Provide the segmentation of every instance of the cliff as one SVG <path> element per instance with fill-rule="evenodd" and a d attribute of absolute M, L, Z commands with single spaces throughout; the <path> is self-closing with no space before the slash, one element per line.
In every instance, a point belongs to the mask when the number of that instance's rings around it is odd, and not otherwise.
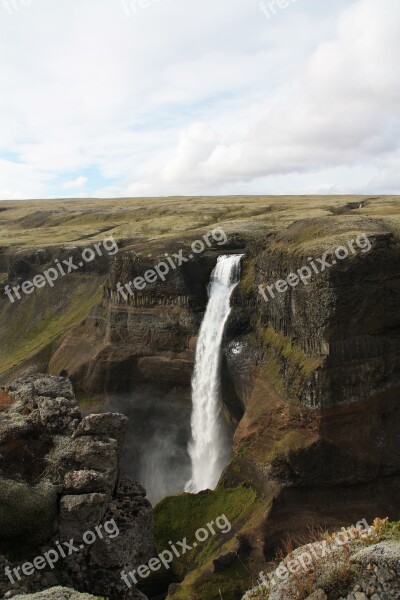
<path fill-rule="evenodd" d="M 120 572 L 125 568 L 132 569 L 153 556 L 154 550 L 151 506 L 145 498 L 145 491 L 136 483 L 120 477 L 120 463 L 127 422 L 126 416 L 107 413 L 82 417 L 69 379 L 37 375 L 13 383 L 2 391 L 2 406 L 0 414 L 0 547 L 2 568 L 0 574 L 0 593 L 8 590 L 37 591 L 57 582 L 82 591 L 104 595 L 112 600 L 144 598 L 133 585 L 130 591 L 121 579 Z"/>
<path fill-rule="evenodd" d="M 398 243 L 394 234 L 377 221 L 345 218 L 334 233 L 336 247 L 353 238 L 359 226 L 368 236 L 372 248 L 366 253 L 361 252 L 333 267 L 268 302 L 259 293 L 256 308 L 249 317 L 249 332 L 227 347 L 227 358 L 235 375 L 237 392 L 247 409 L 235 435 L 233 461 L 225 477 L 228 482 L 249 479 L 273 499 L 263 531 L 263 552 L 267 559 L 272 555 L 280 539 L 289 531 L 294 535 L 304 535 L 309 527 L 343 525 L 346 519 L 373 518 L 377 515 L 396 517 L 399 488 L 398 436 L 399 418 L 398 404 L 400 347 L 398 334 L 400 321 L 399 304 L 399 262 Z M 253 290 L 245 289 L 246 275 L 235 301 L 240 306 L 249 295 L 254 297 L 259 284 L 285 277 L 308 263 L 308 256 L 317 257 L 328 251 L 332 263 L 332 235 L 328 218 L 295 224 L 269 242 L 264 250 L 249 257 L 247 269 L 254 273 Z M 246 364 L 249 356 L 257 355 L 257 366 L 254 362 L 250 389 L 248 378 L 236 368 L 238 363 Z"/>

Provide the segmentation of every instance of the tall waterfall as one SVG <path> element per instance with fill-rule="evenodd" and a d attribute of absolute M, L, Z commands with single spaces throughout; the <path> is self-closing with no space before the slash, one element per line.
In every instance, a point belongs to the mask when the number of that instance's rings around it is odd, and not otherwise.
<path fill-rule="evenodd" d="M 243 255 L 232 255 L 228 256 L 220 256 L 216 266 L 212 273 L 209 288 L 209 300 L 200 330 L 197 344 L 194 373 L 192 383 L 192 415 L 191 419 L 192 439 L 189 445 L 189 453 L 192 465 L 192 478 L 186 485 L 185 490 L 196 493 L 207 488 L 212 489 L 216 487 L 219 477 L 229 460 L 230 452 L 228 436 L 221 414 L 222 405 L 220 395 L 220 379 L 221 347 L 224 328 L 230 312 L 230 298 L 233 291 L 240 279 L 240 262 Z"/>

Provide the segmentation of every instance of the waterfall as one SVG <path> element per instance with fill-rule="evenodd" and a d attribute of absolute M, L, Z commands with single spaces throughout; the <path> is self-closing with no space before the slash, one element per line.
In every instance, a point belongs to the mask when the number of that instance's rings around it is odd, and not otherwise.
<path fill-rule="evenodd" d="M 229 256 L 220 256 L 216 266 L 212 273 L 208 290 L 209 299 L 197 342 L 194 373 L 192 381 L 192 414 L 191 421 L 192 439 L 189 445 L 189 451 L 192 467 L 192 477 L 185 487 L 186 491 L 196 493 L 205 489 L 214 489 L 224 468 L 228 464 L 230 456 L 230 446 L 227 431 L 221 415 L 220 380 L 221 348 L 224 328 L 230 312 L 230 297 L 240 278 L 240 262 L 243 255 L 231 255 Z"/>

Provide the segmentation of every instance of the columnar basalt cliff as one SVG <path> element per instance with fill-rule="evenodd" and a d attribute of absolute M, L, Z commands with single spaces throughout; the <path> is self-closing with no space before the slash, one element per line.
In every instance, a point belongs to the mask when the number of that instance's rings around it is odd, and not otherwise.
<path fill-rule="evenodd" d="M 0 560 L 4 567 L 8 565 L 11 578 L 7 577 L 3 567 L 0 574 L 0 593 L 12 589 L 37 590 L 58 582 L 80 590 L 106 596 L 112 600 L 145 598 L 134 586 L 130 590 L 119 577 L 122 569 L 133 569 L 153 556 L 155 550 L 152 527 L 152 512 L 142 487 L 129 479 L 120 479 L 120 463 L 127 422 L 124 415 L 107 413 L 82 417 L 69 379 L 39 375 L 12 383 L 1 392 L 2 402 L 0 416 L 0 537 L 1 551 L 9 557 L 9 561 Z M 21 574 L 20 565 L 48 551 L 53 559 L 54 572 L 48 563 L 39 567 L 46 572 L 31 573 L 34 577 Z M 54 549 L 59 550 L 59 542 L 73 542 L 74 553 L 64 548 L 64 556 L 60 551 L 54 559 Z M 89 543 L 84 534 L 92 531 Z"/>
<path fill-rule="evenodd" d="M 400 410 L 397 400 L 400 389 L 400 338 L 399 277 L 400 259 L 397 242 L 391 232 L 383 230 L 381 223 L 348 219 L 336 233 L 336 247 L 353 238 L 356 230 L 368 234 L 372 249 L 367 253 L 361 252 L 311 278 L 307 285 L 299 285 L 266 301 L 258 291 L 258 286 L 272 283 L 308 264 L 308 256 L 318 257 L 327 251 L 332 262 L 332 243 L 311 245 L 317 229 L 319 238 L 328 234 L 329 220 L 322 219 L 298 223 L 266 242 L 265 249 L 249 255 L 245 280 L 236 294 L 237 313 L 243 313 L 243 299 L 257 295 L 257 309 L 248 314 L 248 331 L 226 346 L 227 359 L 237 393 L 247 410 L 235 434 L 233 462 L 225 475 L 226 482 L 252 481 L 273 498 L 266 521 L 261 527 L 264 556 L 271 557 L 286 533 L 306 536 L 309 527 L 345 525 L 347 520 L 373 517 L 379 515 L 397 518 L 400 495 Z M 246 278 L 252 279 L 252 285 L 246 288 Z"/>

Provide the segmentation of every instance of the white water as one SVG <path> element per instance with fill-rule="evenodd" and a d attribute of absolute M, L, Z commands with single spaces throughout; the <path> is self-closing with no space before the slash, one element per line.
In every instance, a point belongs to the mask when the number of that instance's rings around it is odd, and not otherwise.
<path fill-rule="evenodd" d="M 192 415 L 191 419 L 192 437 L 189 447 L 192 469 L 191 480 L 186 484 L 185 491 L 196 493 L 205 489 L 214 489 L 224 468 L 229 462 L 230 450 L 227 432 L 221 415 L 222 405 L 220 397 L 220 379 L 221 347 L 224 328 L 230 312 L 230 297 L 240 278 L 240 261 L 243 255 L 220 256 L 212 274 L 209 289 L 209 300 L 199 334 L 196 351 L 195 367 L 192 383 Z"/>

